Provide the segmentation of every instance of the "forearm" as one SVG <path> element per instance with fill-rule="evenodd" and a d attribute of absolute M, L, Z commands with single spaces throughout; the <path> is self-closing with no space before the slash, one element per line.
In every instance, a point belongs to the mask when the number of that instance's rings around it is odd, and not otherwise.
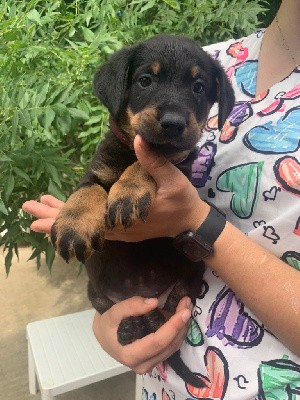
<path fill-rule="evenodd" d="M 280 341 L 296 354 L 300 356 L 300 273 L 267 251 L 236 228 L 231 224 L 227 222 L 224 230 L 215 243 L 215 252 L 206 259 L 207 264 L 236 294 Z"/>

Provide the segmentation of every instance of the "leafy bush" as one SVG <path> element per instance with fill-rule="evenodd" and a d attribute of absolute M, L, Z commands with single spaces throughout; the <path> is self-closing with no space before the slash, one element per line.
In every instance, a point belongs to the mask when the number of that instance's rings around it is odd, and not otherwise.
<path fill-rule="evenodd" d="M 93 95 L 91 83 L 93 74 L 99 64 L 106 60 L 109 55 L 123 46 L 160 32 L 183 34 L 199 41 L 202 45 L 248 34 L 258 27 L 258 18 L 264 14 L 266 2 L 261 0 L 160 0 L 81 0 L 34 0 L 26 1 L 2 0 L 0 7 L 0 88 L 1 115 L 0 124 L 0 243 L 6 252 L 5 265 L 8 274 L 14 254 L 18 255 L 18 246 L 24 243 L 33 247 L 32 258 L 36 258 L 39 268 L 42 253 L 46 254 L 46 263 L 50 269 L 55 256 L 52 247 L 45 235 L 29 233 L 31 217 L 20 210 L 22 203 L 29 199 L 38 199 L 41 194 L 50 193 L 61 199 L 66 198 L 91 157 L 107 126 L 107 112 Z"/>

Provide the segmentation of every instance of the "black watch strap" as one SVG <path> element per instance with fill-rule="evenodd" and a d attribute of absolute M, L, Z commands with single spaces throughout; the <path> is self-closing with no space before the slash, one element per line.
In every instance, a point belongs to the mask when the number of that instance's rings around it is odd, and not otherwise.
<path fill-rule="evenodd" d="M 223 212 L 210 202 L 206 201 L 206 203 L 210 205 L 210 211 L 206 218 L 199 228 L 194 232 L 194 237 L 205 242 L 212 247 L 213 244 L 219 236 L 223 230 L 225 226 L 226 222 L 226 216 Z"/>
<path fill-rule="evenodd" d="M 207 202 L 210 206 L 209 214 L 199 228 L 195 231 L 190 231 L 184 232 L 175 237 L 173 243 L 175 248 L 193 262 L 199 262 L 213 252 L 213 245 L 223 230 L 226 224 L 226 215 L 214 205 L 208 202 Z"/>

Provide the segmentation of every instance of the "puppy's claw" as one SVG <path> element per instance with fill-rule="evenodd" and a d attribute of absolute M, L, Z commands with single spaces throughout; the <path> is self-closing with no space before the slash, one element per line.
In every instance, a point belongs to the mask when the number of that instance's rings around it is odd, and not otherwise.
<path fill-rule="evenodd" d="M 143 196 L 139 198 L 123 197 L 119 198 L 112 202 L 108 203 L 106 217 L 106 224 L 108 229 L 113 229 L 117 225 L 122 225 L 125 230 L 132 226 L 137 219 L 145 220 L 149 212 L 151 204 L 151 198 L 150 193 L 146 192 Z"/>
<path fill-rule="evenodd" d="M 138 201 L 137 206 L 138 216 L 141 220 L 145 221 L 150 209 L 151 203 L 151 196 L 149 192 L 146 192 Z"/>
<path fill-rule="evenodd" d="M 132 225 L 132 218 L 134 206 L 132 200 L 128 197 L 122 197 L 108 204 L 107 209 L 106 220 L 107 228 L 112 229 L 117 225 L 121 224 L 125 229 Z"/>

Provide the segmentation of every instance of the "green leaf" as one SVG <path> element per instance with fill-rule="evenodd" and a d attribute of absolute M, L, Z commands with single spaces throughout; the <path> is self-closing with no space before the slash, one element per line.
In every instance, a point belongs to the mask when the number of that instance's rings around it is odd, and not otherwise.
<path fill-rule="evenodd" d="M 95 39 L 95 34 L 89 29 L 85 27 L 82 27 L 82 28 L 84 39 L 88 42 L 92 43 Z"/>
<path fill-rule="evenodd" d="M 89 116 L 85 111 L 75 108 L 69 108 L 70 115 L 74 118 L 84 120 L 89 120 Z"/>
<path fill-rule="evenodd" d="M 23 126 L 29 130 L 32 130 L 31 118 L 29 113 L 28 110 L 24 109 L 20 109 L 19 112 L 20 122 L 22 125 Z"/>
<path fill-rule="evenodd" d="M 6 215 L 8 215 L 8 210 L 2 200 L 0 198 L 0 212 Z"/>
<path fill-rule="evenodd" d="M 16 137 L 16 136 L 19 120 L 19 114 L 17 110 L 16 110 L 12 119 L 12 141 L 14 144 Z"/>
<path fill-rule="evenodd" d="M 67 107 L 63 104 L 61 103 L 57 103 L 52 105 L 51 106 L 52 110 L 56 113 L 61 116 L 65 115 L 69 115 L 69 111 Z"/>
<path fill-rule="evenodd" d="M 53 181 L 52 179 L 49 179 L 48 192 L 50 194 L 59 199 L 63 201 L 65 201 L 65 195 L 60 189 Z"/>
<path fill-rule="evenodd" d="M 52 244 L 49 242 L 45 250 L 46 265 L 47 265 L 49 270 L 51 271 L 52 266 L 55 258 L 55 251 Z"/>
<path fill-rule="evenodd" d="M 149 9 L 153 8 L 155 6 L 156 2 L 155 0 L 151 0 L 149 1 L 140 9 L 140 13 L 143 13 Z"/>
<path fill-rule="evenodd" d="M 52 165 L 50 164 L 46 164 L 46 169 L 49 173 L 51 176 L 51 177 L 56 184 L 59 188 L 62 188 L 62 184 L 59 177 L 57 169 Z"/>
<path fill-rule="evenodd" d="M 6 201 L 8 201 L 13 191 L 15 183 L 15 181 L 14 177 L 12 173 L 11 172 L 7 179 L 5 183 L 5 195 Z"/>
<path fill-rule="evenodd" d="M 39 106 L 43 105 L 47 97 L 47 94 L 49 90 L 49 82 L 46 82 L 39 91 L 36 97 L 35 103 L 38 107 Z"/>
<path fill-rule="evenodd" d="M 12 265 L 13 252 L 11 247 L 9 247 L 8 253 L 5 258 L 5 265 L 7 277 L 9 274 L 11 265 Z"/>
<path fill-rule="evenodd" d="M 32 182 L 28 174 L 27 174 L 19 168 L 17 167 L 13 167 L 13 171 L 19 176 L 25 180 L 30 183 L 32 183 Z"/>
<path fill-rule="evenodd" d="M 177 1 L 173 0 L 163 0 L 164 2 L 172 8 L 178 11 L 180 10 L 180 5 Z"/>
<path fill-rule="evenodd" d="M 36 9 L 32 9 L 34 10 L 29 11 L 27 15 L 27 18 L 31 21 L 35 22 L 39 25 L 42 25 L 40 17 L 40 15 Z"/>
<path fill-rule="evenodd" d="M 56 115 L 53 109 L 49 108 L 48 107 L 45 111 L 44 116 L 44 127 L 46 130 L 49 129 L 50 126 L 55 118 Z"/>
<path fill-rule="evenodd" d="M 33 260 L 35 258 L 39 255 L 41 254 L 42 250 L 37 248 L 32 252 L 32 253 L 30 257 L 29 257 L 27 261 Z"/>
<path fill-rule="evenodd" d="M 35 141 L 33 137 L 29 138 L 28 138 L 25 144 L 24 149 L 27 154 L 30 154 L 34 148 L 35 144 Z"/>
<path fill-rule="evenodd" d="M 68 37 L 73 37 L 76 31 L 74 27 L 70 27 L 72 28 L 70 29 L 68 35 L 70 36 Z"/>
<path fill-rule="evenodd" d="M 12 160 L 12 159 L 3 154 L 4 155 L 0 155 L 0 161 L 3 162 L 11 162 Z"/>

